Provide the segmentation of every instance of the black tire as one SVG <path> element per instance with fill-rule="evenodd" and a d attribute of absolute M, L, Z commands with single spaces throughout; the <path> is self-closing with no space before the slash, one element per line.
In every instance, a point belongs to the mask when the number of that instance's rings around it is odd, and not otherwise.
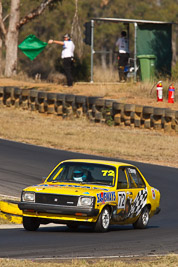
<path fill-rule="evenodd" d="M 133 104 L 125 104 L 124 107 L 124 112 L 132 112 L 133 111 L 134 113 L 135 109 L 135 105 Z"/>
<path fill-rule="evenodd" d="M 175 111 L 170 109 L 165 109 L 165 117 L 168 118 L 175 118 Z"/>
<path fill-rule="evenodd" d="M 65 94 L 57 93 L 56 98 L 57 96 L 57 101 L 60 102 L 64 102 L 65 100 Z"/>
<path fill-rule="evenodd" d="M 140 114 L 140 112 L 141 114 L 143 110 L 143 106 L 139 105 L 136 105 L 135 108 L 135 112 Z"/>
<path fill-rule="evenodd" d="M 110 99 L 112 100 L 109 99 L 106 99 L 105 102 L 105 108 L 111 109 L 113 106 L 114 100 Z"/>
<path fill-rule="evenodd" d="M 154 108 L 150 106 L 144 106 L 143 109 L 143 114 L 150 114 L 148 115 L 153 114 L 153 112 Z"/>
<path fill-rule="evenodd" d="M 90 96 L 92 97 L 87 97 L 87 104 L 89 107 L 95 104 L 97 100 L 99 97 L 94 97 Z"/>
<path fill-rule="evenodd" d="M 26 230 L 31 231 L 35 231 L 39 228 L 40 224 L 37 218 L 29 217 L 27 217 L 23 216 L 23 225 L 25 229 Z"/>
<path fill-rule="evenodd" d="M 134 229 L 145 229 L 147 227 L 149 220 L 149 211 L 148 207 L 144 207 L 137 221 L 134 223 L 133 224 Z"/>
<path fill-rule="evenodd" d="M 178 111 L 176 111 L 175 114 L 175 118 L 178 119 Z"/>
<path fill-rule="evenodd" d="M 80 224 L 77 222 L 71 222 L 67 223 L 67 226 L 70 230 L 75 231 L 77 230 Z"/>
<path fill-rule="evenodd" d="M 66 94 L 65 97 L 65 101 L 68 103 L 73 103 L 75 100 L 75 95 L 70 94 Z"/>
<path fill-rule="evenodd" d="M 55 93 L 47 93 L 47 100 L 50 101 L 54 101 L 52 102 L 56 101 L 57 98 Z"/>
<path fill-rule="evenodd" d="M 30 94 L 30 90 L 26 89 L 23 89 L 21 92 L 22 97 L 28 97 Z"/>
<path fill-rule="evenodd" d="M 109 227 L 110 221 L 110 211 L 108 207 L 104 207 L 94 227 L 95 232 L 107 232 Z"/>
<path fill-rule="evenodd" d="M 10 86 L 6 86 L 8 87 L 4 87 L 4 94 L 6 94 L 11 95 L 14 91 L 14 87 Z"/>
<path fill-rule="evenodd" d="M 45 93 L 47 92 L 39 91 L 38 94 L 38 98 L 39 100 L 43 100 L 46 99 L 47 94 Z"/>
<path fill-rule="evenodd" d="M 99 98 L 98 98 L 95 103 L 95 106 L 100 107 L 104 107 L 105 105 L 105 99 Z"/>
<path fill-rule="evenodd" d="M 165 113 L 165 109 L 163 108 L 154 108 L 153 113 L 154 116 L 163 116 Z"/>
<path fill-rule="evenodd" d="M 22 90 L 20 88 L 16 87 L 14 89 L 14 96 L 19 97 L 21 94 Z"/>
<path fill-rule="evenodd" d="M 114 101 L 113 106 L 114 111 L 123 111 L 124 109 L 124 103 L 121 103 L 115 102 Z"/>
<path fill-rule="evenodd" d="M 33 98 L 37 98 L 38 94 L 38 91 L 36 90 L 31 90 L 30 93 L 30 97 Z"/>
<path fill-rule="evenodd" d="M 86 96 L 76 96 L 75 100 L 76 104 L 81 104 L 79 105 L 86 104 Z"/>

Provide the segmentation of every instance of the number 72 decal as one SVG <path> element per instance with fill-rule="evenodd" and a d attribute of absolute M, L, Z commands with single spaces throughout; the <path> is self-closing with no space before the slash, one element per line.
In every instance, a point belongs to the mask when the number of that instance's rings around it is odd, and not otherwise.
<path fill-rule="evenodd" d="M 118 192 L 118 209 L 125 209 L 126 197 L 126 193 L 124 192 Z"/>

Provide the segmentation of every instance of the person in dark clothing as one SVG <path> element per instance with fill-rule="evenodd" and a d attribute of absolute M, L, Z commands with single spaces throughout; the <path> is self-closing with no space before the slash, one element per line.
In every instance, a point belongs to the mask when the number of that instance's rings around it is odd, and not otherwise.
<path fill-rule="evenodd" d="M 127 77 L 126 76 L 125 68 L 128 64 L 129 54 L 129 44 L 126 32 L 124 31 L 121 32 L 121 37 L 117 39 L 116 46 L 118 46 L 118 53 L 119 51 L 118 59 L 118 65 L 119 77 L 120 81 L 125 81 Z"/>

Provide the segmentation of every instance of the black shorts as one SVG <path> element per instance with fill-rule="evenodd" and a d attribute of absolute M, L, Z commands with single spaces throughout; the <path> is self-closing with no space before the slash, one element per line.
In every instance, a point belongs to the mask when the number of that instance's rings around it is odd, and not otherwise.
<path fill-rule="evenodd" d="M 119 53 L 118 66 L 124 66 L 124 68 L 127 64 L 128 66 L 129 53 Z"/>

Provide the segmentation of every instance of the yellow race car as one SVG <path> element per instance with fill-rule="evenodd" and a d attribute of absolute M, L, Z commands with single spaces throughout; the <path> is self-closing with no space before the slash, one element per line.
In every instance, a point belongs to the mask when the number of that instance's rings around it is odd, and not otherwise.
<path fill-rule="evenodd" d="M 146 228 L 150 218 L 154 215 L 159 213 L 160 197 L 160 192 L 155 188 L 150 186 L 137 167 L 125 163 L 99 160 L 77 159 L 63 161 L 58 164 L 43 183 L 38 185 L 27 187 L 22 191 L 21 200 L 18 205 L 23 212 L 23 225 L 26 230 L 33 231 L 37 230 L 41 224 L 54 223 L 65 224 L 72 229 L 76 229 L 81 225 L 88 225 L 93 227 L 96 232 L 106 232 L 111 224 L 117 224 L 121 225 L 132 224 L 134 228 Z"/>

